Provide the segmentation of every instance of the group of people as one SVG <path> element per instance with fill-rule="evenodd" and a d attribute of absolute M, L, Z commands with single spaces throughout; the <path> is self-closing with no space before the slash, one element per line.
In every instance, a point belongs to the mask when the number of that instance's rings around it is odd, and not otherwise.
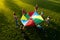
<path fill-rule="evenodd" d="M 26 39 L 25 35 L 26 37 L 26 33 L 24 32 L 25 26 L 19 25 L 18 20 L 18 18 L 15 12 L 13 13 L 15 14 L 13 14 L 16 25 L 17 28 L 20 27 L 22 35 L 24 36 L 24 40 L 27 40 L 29 38 Z M 50 17 L 48 16 L 45 20 L 45 21 L 49 26 L 49 23 Z M 39 23 L 37 26 L 37 28 L 42 29 L 42 27 Z M 36 3 L 35 10 L 36 12 L 38 9 L 38 5 Z M 22 14 L 25 14 L 26 13 L 25 9 L 22 9 Z M 42 10 L 40 15 L 44 18 L 44 14 Z"/>
<path fill-rule="evenodd" d="M 40 14 L 42 16 L 47 24 L 49 24 L 50 17 L 49 16 L 45 18 L 44 19 L 44 14 L 42 10 Z M 16 27 L 18 27 L 18 18 L 15 12 L 13 14 L 16 24 Z M 22 8 L 22 15 L 27 13 L 24 8 L 23 10 Z M 35 10 L 36 12 L 38 9 L 38 5 L 36 3 Z"/>

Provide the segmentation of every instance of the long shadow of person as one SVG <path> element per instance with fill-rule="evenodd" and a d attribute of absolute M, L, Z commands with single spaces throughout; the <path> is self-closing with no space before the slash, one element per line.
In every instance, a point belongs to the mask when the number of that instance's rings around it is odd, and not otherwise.
<path fill-rule="evenodd" d="M 29 36 L 28 35 L 23 28 L 23 26 L 21 26 L 20 31 L 21 29 L 21 33 L 24 39 L 25 40 L 30 40 Z"/>
<path fill-rule="evenodd" d="M 44 28 L 44 30 L 38 30 L 37 34 L 38 34 L 39 37 L 43 40 L 59 40 L 59 37 L 60 33 L 59 35 L 60 32 L 54 28 Z"/>
<path fill-rule="evenodd" d="M 24 40 L 30 40 L 29 36 L 25 33 L 24 34 Z"/>

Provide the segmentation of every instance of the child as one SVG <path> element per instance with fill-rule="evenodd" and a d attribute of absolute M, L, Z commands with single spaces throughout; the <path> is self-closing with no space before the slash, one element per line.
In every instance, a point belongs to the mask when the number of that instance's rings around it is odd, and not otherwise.
<path fill-rule="evenodd" d="M 16 27 L 18 27 L 18 19 L 15 13 L 13 14 L 14 18 L 14 19 L 16 23 Z"/>
<path fill-rule="evenodd" d="M 24 9 L 22 9 L 22 14 L 26 14 L 26 10 Z"/>
<path fill-rule="evenodd" d="M 43 27 L 38 24 L 37 26 L 39 29 Z"/>
<path fill-rule="evenodd" d="M 44 32 L 42 31 L 44 30 L 42 26 L 38 24 L 37 27 L 38 31 Z"/>
<path fill-rule="evenodd" d="M 20 29 L 23 30 L 25 29 L 25 26 L 21 25 L 20 24 Z"/>
<path fill-rule="evenodd" d="M 44 13 L 42 8 L 41 10 L 41 14 L 40 14 L 44 19 Z"/>
<path fill-rule="evenodd" d="M 42 10 L 41 13 L 42 18 L 44 14 Z"/>
<path fill-rule="evenodd" d="M 49 25 L 50 21 L 50 17 L 48 16 L 45 20 L 48 25 L 47 26 Z"/>
<path fill-rule="evenodd" d="M 22 36 L 24 37 L 25 32 L 23 28 L 23 25 L 20 25 L 20 28 Z"/>
<path fill-rule="evenodd" d="M 36 12 L 38 9 L 38 5 L 36 3 L 35 10 Z"/>

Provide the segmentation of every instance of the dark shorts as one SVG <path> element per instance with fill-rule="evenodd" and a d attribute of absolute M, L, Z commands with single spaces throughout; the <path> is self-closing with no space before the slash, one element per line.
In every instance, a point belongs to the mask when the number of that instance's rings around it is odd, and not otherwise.
<path fill-rule="evenodd" d="M 16 26 L 18 26 L 18 20 L 16 20 Z"/>

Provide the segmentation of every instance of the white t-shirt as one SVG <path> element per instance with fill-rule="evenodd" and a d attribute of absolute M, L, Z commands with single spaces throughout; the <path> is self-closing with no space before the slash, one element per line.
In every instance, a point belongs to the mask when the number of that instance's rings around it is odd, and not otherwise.
<path fill-rule="evenodd" d="M 37 26 L 38 28 L 42 28 L 42 26 L 38 25 Z"/>

